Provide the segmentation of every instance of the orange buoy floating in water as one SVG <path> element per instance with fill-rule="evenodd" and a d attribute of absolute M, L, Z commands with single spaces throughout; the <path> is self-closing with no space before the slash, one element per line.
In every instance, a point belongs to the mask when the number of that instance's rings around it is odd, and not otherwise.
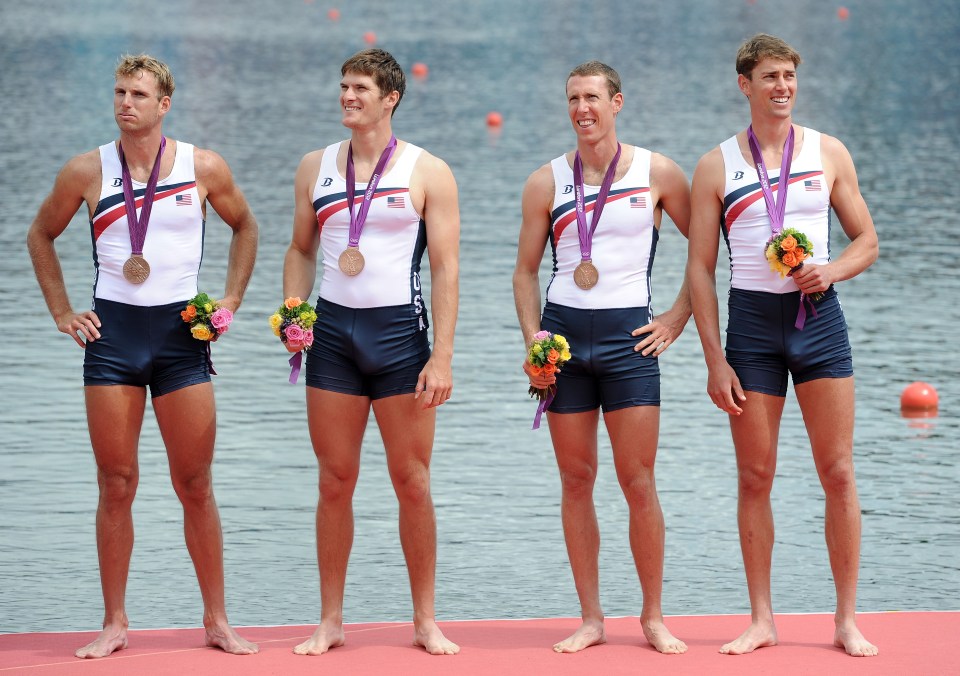
<path fill-rule="evenodd" d="M 842 6 L 837 9 L 837 15 L 840 20 L 845 20 L 849 18 L 849 11 L 847 7 Z"/>
<path fill-rule="evenodd" d="M 909 413 L 921 412 L 930 413 L 936 413 L 938 406 L 938 393 L 932 385 L 924 382 L 914 382 L 907 386 L 903 391 L 901 395 L 901 408 L 902 412 Z"/>
<path fill-rule="evenodd" d="M 363 39 L 366 43 L 371 45 L 375 44 L 377 39 L 375 33 L 371 31 L 366 31 L 363 36 Z"/>
<path fill-rule="evenodd" d="M 429 69 L 426 64 L 419 62 L 412 64 L 411 72 L 414 76 L 420 78 L 424 78 L 428 75 Z"/>
<path fill-rule="evenodd" d="M 328 19 L 332 21 L 338 21 L 340 17 L 340 11 L 336 8 L 330 8 L 327 13 Z"/>
<path fill-rule="evenodd" d="M 492 111 L 487 114 L 486 119 L 486 123 L 488 127 L 501 127 L 503 122 L 502 115 L 496 111 Z"/>

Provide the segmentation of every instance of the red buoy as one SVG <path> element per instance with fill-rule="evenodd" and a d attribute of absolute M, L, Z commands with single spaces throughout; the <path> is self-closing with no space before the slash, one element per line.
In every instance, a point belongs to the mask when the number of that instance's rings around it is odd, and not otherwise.
<path fill-rule="evenodd" d="M 932 385 L 924 382 L 914 382 L 907 386 L 903 391 L 901 395 L 901 409 L 907 411 L 935 411 L 938 407 L 938 393 Z"/>
<path fill-rule="evenodd" d="M 340 10 L 334 8 L 329 9 L 327 14 L 329 20 L 334 21 L 338 21 L 340 17 Z"/>
<path fill-rule="evenodd" d="M 492 111 L 487 114 L 486 121 L 487 127 L 498 127 L 502 126 L 503 120 L 502 115 L 496 111 Z"/>
<path fill-rule="evenodd" d="M 363 38 L 366 43 L 371 45 L 375 44 L 377 39 L 375 32 L 369 31 L 364 33 Z"/>
<path fill-rule="evenodd" d="M 837 15 L 840 20 L 845 20 L 849 18 L 849 11 L 846 7 L 842 6 L 837 9 Z"/>
<path fill-rule="evenodd" d="M 428 75 L 429 70 L 426 64 L 419 62 L 412 64 L 411 72 L 414 76 L 420 78 L 424 78 Z"/>

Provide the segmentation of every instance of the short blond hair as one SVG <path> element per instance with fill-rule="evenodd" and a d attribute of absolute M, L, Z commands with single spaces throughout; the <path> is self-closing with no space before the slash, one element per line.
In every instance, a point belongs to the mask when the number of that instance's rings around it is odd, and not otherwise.
<path fill-rule="evenodd" d="M 143 71 L 151 73 L 155 76 L 158 86 L 158 99 L 162 99 L 164 96 L 171 97 L 175 88 L 174 79 L 169 67 L 164 63 L 153 57 L 146 54 L 133 55 L 127 54 L 121 56 L 115 71 L 115 77 L 130 76 Z"/>
<path fill-rule="evenodd" d="M 605 63 L 596 60 L 592 60 L 581 64 L 575 67 L 568 75 L 567 81 L 573 77 L 578 77 L 600 76 L 605 78 L 611 99 L 618 93 L 620 93 L 622 88 L 621 79 L 617 71 Z"/>
<path fill-rule="evenodd" d="M 782 39 L 760 32 L 744 42 L 739 49 L 736 58 L 736 71 L 750 80 L 752 76 L 752 72 L 758 63 L 766 58 L 772 58 L 784 61 L 791 61 L 795 67 L 801 64 L 801 58 L 798 52 Z"/>

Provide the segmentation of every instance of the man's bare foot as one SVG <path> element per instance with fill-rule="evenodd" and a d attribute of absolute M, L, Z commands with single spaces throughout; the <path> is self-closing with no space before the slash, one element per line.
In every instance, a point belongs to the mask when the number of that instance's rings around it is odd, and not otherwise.
<path fill-rule="evenodd" d="M 319 655 L 325 653 L 330 649 L 344 645 L 345 641 L 345 635 L 341 623 L 326 625 L 322 621 L 310 638 L 306 641 L 296 646 L 293 650 L 294 653 L 300 655 Z"/>
<path fill-rule="evenodd" d="M 415 630 L 414 645 L 421 646 L 431 655 L 451 655 L 459 653 L 460 647 L 445 637 L 435 621 L 430 620 L 417 624 Z"/>
<path fill-rule="evenodd" d="M 853 621 L 848 624 L 836 626 L 834 641 L 834 645 L 845 650 L 848 655 L 857 657 L 876 656 L 879 652 L 878 648 L 865 639 Z"/>
<path fill-rule="evenodd" d="M 205 637 L 206 645 L 210 647 L 218 648 L 229 654 L 242 655 L 255 654 L 259 652 L 259 648 L 257 644 L 248 641 L 239 636 L 234 629 L 225 623 L 221 624 L 216 624 L 206 627 Z"/>
<path fill-rule="evenodd" d="M 606 642 L 604 627 L 602 620 L 585 620 L 574 634 L 553 646 L 554 651 L 560 653 L 575 653 L 594 645 L 602 644 Z"/>
<path fill-rule="evenodd" d="M 749 628 L 735 640 L 722 646 L 719 651 L 720 653 L 734 655 L 750 653 L 759 648 L 777 645 L 777 636 L 775 627 L 772 622 L 757 622 L 751 624 Z"/>
<path fill-rule="evenodd" d="M 661 619 L 658 621 L 642 621 L 643 634 L 650 645 L 663 654 L 680 654 L 687 651 L 687 646 L 683 641 L 673 636 Z"/>
<path fill-rule="evenodd" d="M 96 639 L 87 645 L 80 648 L 75 651 L 75 656 L 79 658 L 99 658 L 104 657 L 127 647 L 127 627 L 124 625 L 109 625 L 104 627 Z"/>

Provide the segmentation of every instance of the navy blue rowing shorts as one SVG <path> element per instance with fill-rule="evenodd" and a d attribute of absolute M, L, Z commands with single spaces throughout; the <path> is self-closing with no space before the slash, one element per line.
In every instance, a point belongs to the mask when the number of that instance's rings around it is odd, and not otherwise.
<path fill-rule="evenodd" d="M 406 305 L 353 309 L 318 298 L 316 309 L 318 319 L 314 326 L 314 345 L 307 351 L 306 386 L 342 393 L 378 399 L 399 394 L 414 393 L 420 373 L 431 355 L 423 311 L 418 314 L 414 304 Z"/>
<path fill-rule="evenodd" d="M 853 375 L 852 356 L 846 324 L 837 293 L 831 285 L 821 300 L 813 302 L 818 316 L 814 318 L 808 307 L 803 330 L 795 328 L 800 300 L 800 292 L 780 294 L 736 289 L 730 289 L 726 350 L 726 359 L 736 373 L 743 389 L 782 397 L 786 396 L 788 372 L 792 377 L 794 385 L 822 378 L 845 378 Z"/>
<path fill-rule="evenodd" d="M 634 406 L 660 406 L 660 375 L 657 357 L 643 355 L 633 349 L 645 336 L 632 336 L 631 332 L 648 323 L 648 307 L 604 309 L 576 309 L 548 302 L 544 308 L 541 323 L 542 330 L 563 335 L 570 343 L 571 359 L 562 366 L 557 378 L 557 394 L 548 410 L 557 413 L 573 413 L 594 410 L 601 406 L 604 413 Z"/>
<path fill-rule="evenodd" d="M 188 301 L 158 306 L 139 306 L 95 298 L 93 309 L 101 321 L 100 338 L 86 344 L 84 362 L 84 386 L 115 385 L 129 385 L 149 387 L 152 397 L 158 397 L 188 386 L 211 381 L 207 343 L 193 338 L 188 324 L 179 315 Z"/>

